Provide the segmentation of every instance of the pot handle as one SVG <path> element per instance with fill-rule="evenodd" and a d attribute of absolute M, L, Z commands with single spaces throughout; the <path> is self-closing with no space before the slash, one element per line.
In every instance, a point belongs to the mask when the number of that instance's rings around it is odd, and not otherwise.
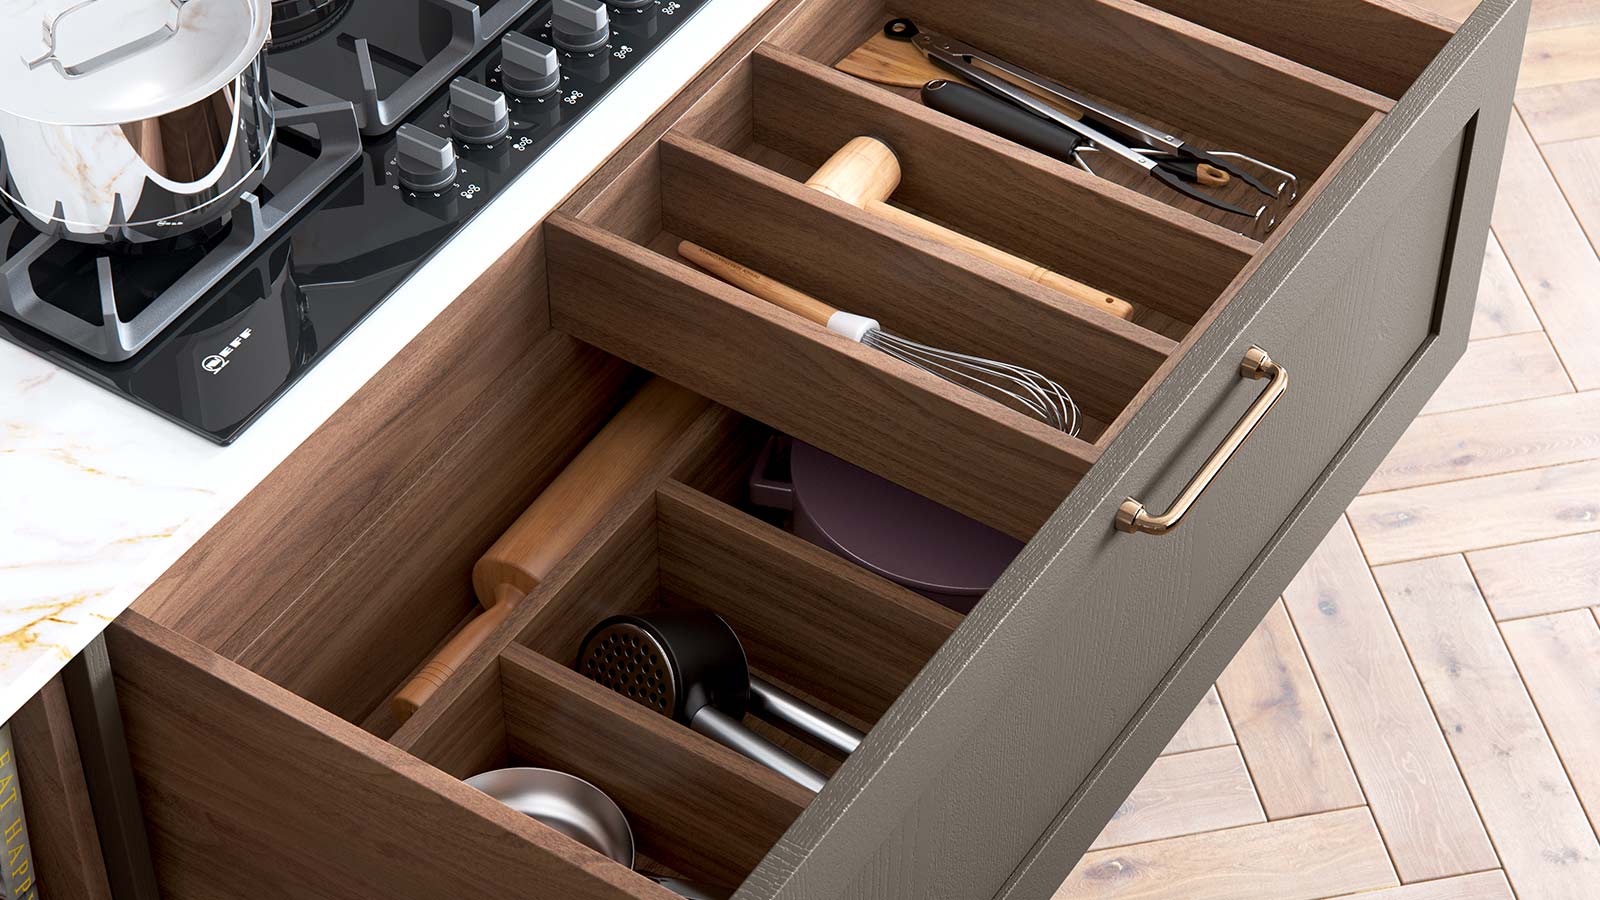
<path fill-rule="evenodd" d="M 771 437 L 766 443 L 758 455 L 750 474 L 748 484 L 750 501 L 755 505 L 763 508 L 794 512 L 794 492 L 792 483 L 769 478 L 764 475 L 778 441 L 778 437 Z"/>
<path fill-rule="evenodd" d="M 191 0 L 169 0 L 176 13 L 171 22 L 154 31 L 75 64 L 67 65 L 57 54 L 58 32 L 63 21 L 73 14 L 92 6 L 100 0 L 82 0 L 43 22 L 43 37 L 48 52 L 35 60 L 24 60 L 31 71 L 50 63 L 64 78 L 75 79 L 92 74 L 169 40 L 178 34 L 181 21 L 181 10 Z"/>

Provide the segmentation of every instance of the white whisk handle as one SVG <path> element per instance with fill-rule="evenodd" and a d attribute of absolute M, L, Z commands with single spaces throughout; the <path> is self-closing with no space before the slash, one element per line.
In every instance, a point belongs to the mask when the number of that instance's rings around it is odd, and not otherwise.
<path fill-rule="evenodd" d="M 881 330 L 881 325 L 877 320 L 843 311 L 837 311 L 831 315 L 827 323 L 827 328 L 833 332 L 859 343 L 864 341 L 865 337 L 872 332 Z"/>

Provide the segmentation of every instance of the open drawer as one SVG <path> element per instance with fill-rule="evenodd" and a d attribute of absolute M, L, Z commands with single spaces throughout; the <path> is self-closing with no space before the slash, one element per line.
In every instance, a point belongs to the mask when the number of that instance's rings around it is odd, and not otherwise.
<path fill-rule="evenodd" d="M 1488 0 L 1460 30 L 1382 0 L 1228 2 L 784 0 L 476 285 L 145 595 L 114 635 L 137 770 L 168 900 L 274 891 L 300 897 L 672 897 L 649 874 L 740 888 L 739 900 L 1049 897 L 1464 350 L 1527 10 L 1523 0 Z M 1298 196 L 1267 230 L 1103 164 L 1100 177 L 922 106 L 917 92 L 863 81 L 834 65 L 899 14 L 1012 59 L 1204 147 L 1227 147 L 1295 172 Z M 971 614 L 962 616 L 808 543 L 756 515 L 742 486 L 772 433 L 789 434 L 1027 544 Z M 678 609 L 716 611 L 743 638 L 752 670 L 867 734 L 848 759 L 753 721 L 751 728 L 829 777 L 815 795 L 683 725 L 603 689 L 573 670 L 584 635 L 605 616 Z M 651 374 L 710 400 L 681 439 L 631 475 L 629 488 L 404 724 L 390 714 L 391 697 L 474 616 L 471 566 Z M 817 325 L 690 263 L 688 240 L 911 339 L 1025 365 L 1065 387 L 1080 415 L 1067 431 Z M 458 783 L 507 764 L 561 768 L 607 791 L 631 818 L 641 854 L 633 873 Z M 887 145 L 899 166 L 890 201 L 877 208 L 806 185 L 841 147 L 863 135 Z M 207 767 L 260 744 L 237 785 Z M 1068 281 L 1127 304 L 1080 302 Z M 940 238 L 911 216 L 996 250 Z M 162 709 L 162 693 L 209 710 Z"/>

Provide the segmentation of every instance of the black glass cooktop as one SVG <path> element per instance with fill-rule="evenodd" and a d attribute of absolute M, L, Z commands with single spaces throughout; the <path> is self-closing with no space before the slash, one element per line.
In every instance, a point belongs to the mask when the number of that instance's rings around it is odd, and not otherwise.
<path fill-rule="evenodd" d="M 271 56 L 275 91 L 285 109 L 343 99 L 361 106 L 365 99 L 354 44 L 364 36 L 381 97 L 398 102 L 355 111 L 364 133 L 358 158 L 331 178 L 310 203 L 222 277 L 160 335 L 127 361 L 106 363 L 9 316 L 0 315 L 1 336 L 220 444 L 235 439 L 481 209 L 504 189 L 708 0 L 658 0 L 641 11 L 611 9 L 612 34 L 607 46 L 590 54 L 561 51 L 561 89 L 541 100 L 508 99 L 513 124 L 507 136 L 485 147 L 456 143 L 460 176 L 446 189 L 418 194 L 398 183 L 395 128 L 403 122 L 448 136 L 448 91 L 441 85 L 413 103 L 403 103 L 407 75 L 426 74 L 437 55 L 472 49 L 439 9 L 466 5 L 429 0 L 351 0 L 332 22 Z M 117 317 L 127 322 L 228 243 L 237 222 L 182 246 L 116 252 L 58 241 L 39 254 L 38 234 L 0 212 L 0 275 L 15 280 L 20 269 L 38 299 L 86 321 L 102 321 L 102 286 L 115 281 Z M 264 205 L 314 165 L 323 148 L 311 130 L 280 126 L 267 183 L 256 193 Z M 450 72 L 498 88 L 499 33 L 477 36 L 484 49 Z M 537 3 L 506 26 L 549 43 L 550 4 Z M 525 0 L 492 0 L 480 4 L 481 22 L 493 21 L 494 8 L 527 8 Z"/>

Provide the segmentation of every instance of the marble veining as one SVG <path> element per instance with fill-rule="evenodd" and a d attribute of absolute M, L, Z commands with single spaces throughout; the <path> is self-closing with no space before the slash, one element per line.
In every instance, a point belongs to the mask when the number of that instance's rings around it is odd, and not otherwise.
<path fill-rule="evenodd" d="M 712 58 L 770 5 L 772 0 L 718 0 L 671 37 L 668 46 L 607 96 L 602 110 L 588 116 L 464 229 L 231 447 L 220 448 L 20 349 L 0 342 L 0 721 L 5 721 L 157 579 L 530 228 L 559 203 Z M 0 0 L 0 18 L 19 7 L 36 7 L 51 0 Z"/>

